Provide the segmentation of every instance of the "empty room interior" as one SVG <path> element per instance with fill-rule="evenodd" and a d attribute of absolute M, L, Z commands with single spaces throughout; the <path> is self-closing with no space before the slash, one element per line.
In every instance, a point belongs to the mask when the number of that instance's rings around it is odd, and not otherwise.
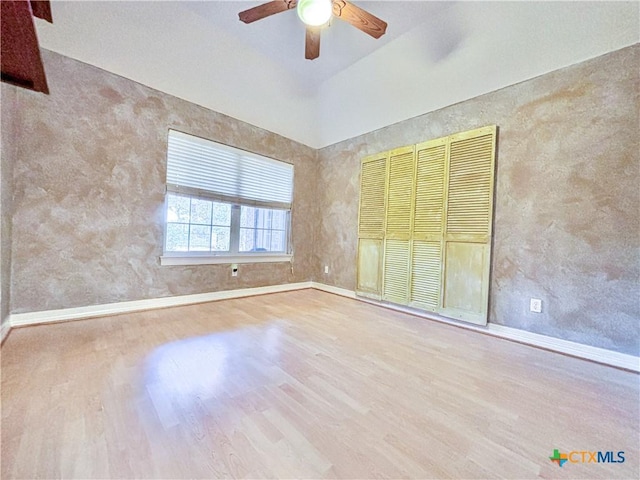
<path fill-rule="evenodd" d="M 66 478 L 456 478 L 640 478 L 640 6 L 639 2 L 255 1 L 2 1 L 1 159 L 0 163 L 1 479 Z"/>

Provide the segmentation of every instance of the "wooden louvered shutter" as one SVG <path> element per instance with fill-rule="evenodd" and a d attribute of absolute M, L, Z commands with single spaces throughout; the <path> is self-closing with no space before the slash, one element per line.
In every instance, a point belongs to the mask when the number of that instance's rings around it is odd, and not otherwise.
<path fill-rule="evenodd" d="M 419 308 L 435 312 L 439 309 L 441 296 L 442 262 L 442 255 L 444 220 L 445 171 L 447 148 L 447 137 L 416 145 L 416 172 L 415 205 L 412 251 L 410 305 Z"/>
<path fill-rule="evenodd" d="M 442 306 L 442 313 L 449 317 L 484 325 L 487 321 L 492 223 L 496 130 L 495 125 L 456 135 L 450 137 L 448 172 L 448 183 L 446 193 L 446 216 L 444 240 L 444 278 Z"/>
<path fill-rule="evenodd" d="M 385 230 L 385 192 L 387 177 L 387 154 L 381 154 L 363 159 L 361 166 L 360 199 L 358 234 L 357 293 L 361 295 L 381 299 L 383 245 Z"/>
<path fill-rule="evenodd" d="M 383 283 L 383 299 L 397 303 L 405 304 L 409 302 L 410 243 L 412 227 L 415 162 L 414 158 L 415 148 L 411 146 L 392 150 L 389 154 L 388 173 L 386 222 Z"/>
<path fill-rule="evenodd" d="M 410 253 L 409 240 L 399 240 L 387 239 L 385 242 L 384 265 L 384 292 L 383 299 L 400 304 L 407 304 L 408 300 L 408 292 L 410 261 L 409 254 Z"/>
<path fill-rule="evenodd" d="M 488 315 L 489 275 L 490 270 L 495 157 L 497 126 L 490 126 L 387 152 L 363 159 L 358 237 L 357 294 L 438 313 L 453 318 L 479 324 L 486 324 Z"/>
<path fill-rule="evenodd" d="M 390 152 L 389 157 L 387 200 L 386 229 L 386 237 L 394 239 L 409 240 L 411 233 L 412 207 L 412 198 L 414 186 L 414 147 L 403 147 Z"/>

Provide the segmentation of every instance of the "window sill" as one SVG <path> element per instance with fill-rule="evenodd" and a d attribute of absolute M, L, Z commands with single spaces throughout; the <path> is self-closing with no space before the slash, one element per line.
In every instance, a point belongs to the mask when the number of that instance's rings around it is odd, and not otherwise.
<path fill-rule="evenodd" d="M 160 266 L 166 266 L 193 265 L 222 264 L 238 264 L 261 263 L 290 262 L 293 256 L 290 254 L 251 254 L 247 255 L 226 255 L 210 256 L 168 255 L 160 256 Z"/>

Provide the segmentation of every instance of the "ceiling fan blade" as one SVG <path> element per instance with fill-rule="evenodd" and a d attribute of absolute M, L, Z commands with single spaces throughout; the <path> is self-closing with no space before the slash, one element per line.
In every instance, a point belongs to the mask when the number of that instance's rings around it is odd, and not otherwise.
<path fill-rule="evenodd" d="M 320 51 L 320 34 L 321 30 L 317 27 L 312 27 L 306 26 L 305 51 L 305 59 L 312 60 L 319 57 Z"/>
<path fill-rule="evenodd" d="M 297 0 L 275 0 L 252 8 L 239 13 L 239 19 L 243 22 L 248 24 L 264 18 L 296 7 L 297 3 Z"/>
<path fill-rule="evenodd" d="M 333 15 L 349 23 L 355 27 L 375 38 L 381 37 L 386 31 L 387 23 L 366 11 L 345 0 L 335 0 L 333 3 Z"/>

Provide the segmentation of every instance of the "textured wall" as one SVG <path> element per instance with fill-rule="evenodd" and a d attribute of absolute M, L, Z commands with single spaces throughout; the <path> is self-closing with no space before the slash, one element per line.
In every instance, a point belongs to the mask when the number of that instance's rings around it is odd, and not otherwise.
<path fill-rule="evenodd" d="M 2 82 L 0 91 L 1 105 L 0 112 L 1 116 L 0 165 L 0 321 L 4 322 L 10 312 L 11 247 L 12 227 L 11 221 L 13 188 L 12 179 L 13 166 L 15 162 L 17 144 L 15 140 L 16 114 L 16 88 Z"/>
<path fill-rule="evenodd" d="M 320 153 L 321 226 L 318 239 L 316 279 L 352 290 L 355 286 L 359 162 L 362 156 L 491 124 L 499 125 L 492 279 L 490 294 L 490 322 L 637 355 L 640 335 L 639 275 L 639 179 L 640 45 L 636 45 L 609 54 L 322 149 Z M 530 296 L 543 299 L 543 314 L 532 314 L 527 310 Z M 330 274 L 324 274 L 318 266 L 330 265 Z"/>
<path fill-rule="evenodd" d="M 499 125 L 493 270 L 490 298 L 490 322 L 638 355 L 639 327 L 639 150 L 638 133 L 640 45 L 635 46 L 328 147 L 318 152 L 271 133 L 56 54 L 43 53 L 52 94 L 47 96 L 3 85 L 2 114 L 2 292 L 3 309 L 9 292 L 8 260 L 12 262 L 10 309 L 15 313 L 274 284 L 314 279 L 349 289 L 354 289 L 359 160 L 365 155 L 489 124 Z M 288 263 L 241 265 L 239 278 L 232 278 L 227 265 L 159 267 L 158 259 L 162 251 L 166 129 L 175 128 L 296 164 L 293 230 L 295 257 L 293 273 Z M 543 298 L 544 314 L 528 313 L 528 298 Z M 324 264 L 331 266 L 329 275 L 321 271 Z M 5 243 L 12 237 L 12 249 Z"/>
<path fill-rule="evenodd" d="M 11 309 L 13 313 L 44 310 L 310 280 L 313 255 L 316 208 L 315 200 L 317 168 L 316 151 L 285 138 L 60 55 L 44 51 L 44 59 L 51 95 L 41 95 L 21 89 L 17 90 L 18 130 L 16 141 L 18 149 L 13 175 L 14 196 Z M 295 167 L 292 231 L 295 253 L 293 272 L 290 263 L 240 265 L 238 278 L 232 278 L 229 265 L 183 266 L 158 266 L 163 244 L 163 212 L 167 130 L 173 128 L 292 163 Z"/>

